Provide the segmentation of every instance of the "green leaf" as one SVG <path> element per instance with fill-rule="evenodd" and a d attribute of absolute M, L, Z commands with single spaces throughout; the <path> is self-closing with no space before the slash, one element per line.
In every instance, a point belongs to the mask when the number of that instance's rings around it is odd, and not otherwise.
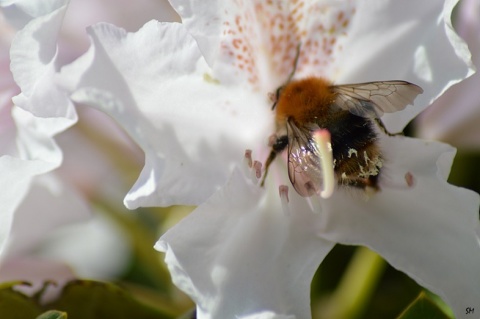
<path fill-rule="evenodd" d="M 114 318 L 119 319 L 128 319 L 132 318 L 141 319 L 168 319 L 173 318 L 172 314 L 162 312 L 154 308 L 141 303 L 134 298 L 126 291 L 113 284 L 93 281 L 77 280 L 68 283 L 64 288 L 61 296 L 53 303 L 46 305 L 46 309 L 57 309 L 68 313 L 68 319 L 81 319 L 85 318 L 94 319 Z"/>
<path fill-rule="evenodd" d="M 67 317 L 68 317 L 66 312 L 64 312 L 56 310 L 50 310 L 46 312 L 37 317 L 36 319 L 67 319 Z"/>
<path fill-rule="evenodd" d="M 29 285 L 28 283 L 22 282 L 10 282 L 6 283 L 2 283 L 0 286 L 0 318 L 19 319 L 30 319 L 35 318 L 43 312 L 36 302 L 23 294 L 17 291 L 13 290 L 13 287 L 19 285 Z"/>
<path fill-rule="evenodd" d="M 431 300 L 425 292 L 421 292 L 419 296 L 402 312 L 397 319 L 450 319 L 436 304 L 433 300 Z"/>

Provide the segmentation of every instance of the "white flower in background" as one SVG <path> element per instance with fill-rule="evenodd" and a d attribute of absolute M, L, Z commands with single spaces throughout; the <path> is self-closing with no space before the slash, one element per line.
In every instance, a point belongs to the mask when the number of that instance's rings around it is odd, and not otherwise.
<path fill-rule="evenodd" d="M 59 44 L 60 58 L 64 61 L 71 61 L 79 55 L 87 50 L 89 45 L 89 40 L 85 32 L 85 28 L 95 23 L 103 21 L 111 23 L 131 31 L 137 30 L 148 20 L 155 19 L 168 22 L 179 21 L 179 17 L 170 5 L 167 0 L 139 0 L 134 2 L 127 0 L 70 0 L 60 32 Z"/>
<path fill-rule="evenodd" d="M 265 191 L 239 169 L 245 149 L 252 149 L 256 158 L 263 161 L 268 154 L 267 139 L 273 131 L 274 117 L 268 95 L 286 80 L 291 71 L 298 43 L 302 43 L 295 79 L 311 75 L 325 77 L 337 84 L 382 80 L 402 79 L 418 84 L 425 90 L 413 106 L 381 118 L 392 133 L 398 131 L 450 86 L 471 74 L 468 49 L 451 28 L 450 15 L 456 1 L 406 2 L 354 1 L 320 1 L 236 2 L 232 1 L 196 2 L 172 1 L 184 24 L 149 22 L 136 33 L 128 33 L 110 24 L 99 24 L 88 29 L 93 45 L 85 55 L 62 69 L 58 82 L 70 92 L 73 101 L 98 108 L 113 117 L 131 136 L 145 152 L 145 166 L 138 180 L 125 199 L 126 207 L 201 204 L 196 210 L 161 238 L 156 247 L 165 252 L 174 282 L 197 302 L 197 318 L 310 318 L 310 281 L 319 264 L 336 243 L 365 245 L 380 253 L 387 261 L 442 297 L 461 318 L 466 307 L 480 307 L 480 279 L 476 275 L 480 265 L 478 195 L 450 185 L 446 181 L 455 151 L 447 145 L 400 137 L 381 136 L 379 144 L 386 159 L 380 179 L 381 191 L 367 200 L 339 187 L 331 198 L 307 200 L 290 191 L 290 201 L 278 196 L 278 185 L 289 184 L 284 159 L 278 158 L 272 166 Z"/>
<path fill-rule="evenodd" d="M 42 265 L 48 265 L 52 270 L 65 269 L 56 274 L 39 271 L 21 272 L 20 264 L 25 265 L 28 253 L 50 233 L 60 226 L 89 217 L 89 211 L 76 192 L 52 172 L 62 164 L 62 154 L 53 137 L 74 123 L 75 115 L 69 112 L 50 117 L 53 106 L 72 106 L 63 93 L 54 86 L 48 79 L 54 72 L 54 60 L 55 44 L 50 39 L 56 35 L 49 33 L 49 26 L 55 25 L 61 17 L 62 6 L 55 5 L 38 7 L 27 15 L 20 9 L 14 12 L 16 6 L 12 3 L 4 12 L 20 29 L 13 38 L 14 31 L 2 20 L 2 59 L 1 116 L 0 181 L 1 188 L 0 257 L 2 264 L 0 276 L 4 281 L 16 274 L 16 279 L 32 280 L 36 289 L 44 279 L 53 279 L 59 282 L 72 278 L 73 274 L 63 266 L 52 261 L 44 261 Z M 38 115 L 48 116 L 44 118 L 35 116 L 21 108 L 12 104 L 12 97 L 26 109 L 35 109 Z M 13 43 L 10 52 L 13 77 L 8 68 L 10 40 Z M 36 268 L 39 262 L 28 261 L 32 268 Z M 23 89 L 21 93 L 13 79 L 14 77 Z M 44 270 L 48 267 L 38 267 Z"/>
<path fill-rule="evenodd" d="M 83 197 L 119 196 L 117 188 L 123 183 L 104 155 L 75 129 L 59 134 L 77 122 L 77 114 L 71 102 L 63 92 L 57 88 L 52 78 L 62 64 L 77 57 L 86 46 L 85 26 L 100 20 L 107 20 L 125 24 L 135 30 L 140 24 L 139 20 L 153 17 L 174 20 L 173 10 L 163 1 L 156 2 L 144 1 L 142 14 L 131 15 L 131 6 L 123 5 L 107 12 L 108 1 L 83 1 L 27 0 L 23 1 L 0 1 L 2 9 L 0 29 L 1 33 L 0 62 L 1 81 L 0 86 L 1 133 L 0 140 L 0 182 L 2 186 L 0 222 L 0 281 L 23 279 L 34 283 L 33 290 L 37 289 L 45 279 L 53 279 L 60 284 L 76 275 L 86 278 L 109 279 L 123 272 L 130 258 L 129 245 L 125 236 L 107 219 L 96 216 L 92 217 Z M 119 134 L 111 133 L 113 125 L 104 118 L 89 114 L 83 116 L 110 134 L 110 138 L 130 153 L 135 151 Z M 102 136 L 101 129 L 91 131 Z M 106 185 L 106 175 L 111 183 Z"/>
<path fill-rule="evenodd" d="M 474 149 L 478 150 L 480 147 L 480 127 L 478 123 L 480 119 L 480 75 L 478 72 L 471 77 L 452 87 L 416 120 L 416 125 L 418 136 L 431 139 L 438 139 L 450 143 L 455 146 L 464 149 Z M 459 7 L 455 21 L 455 28 L 459 34 L 467 43 L 472 54 L 472 61 L 478 67 L 480 64 L 480 2 L 476 0 L 464 0 L 459 3 Z"/>
<path fill-rule="evenodd" d="M 56 204 L 56 200 L 46 206 L 47 201 L 40 199 L 47 194 L 37 194 L 30 192 L 32 183 L 60 198 L 68 196 L 69 189 L 63 185 L 52 175 L 47 174 L 60 166 L 62 161 L 62 154 L 53 137 L 75 122 L 73 113 L 71 118 L 57 117 L 49 117 L 47 108 L 51 106 L 52 98 L 63 95 L 63 104 L 73 106 L 66 98 L 64 94 L 59 90 L 36 101 L 32 98 L 42 85 L 47 86 L 45 77 L 52 73 L 50 63 L 53 56 L 45 55 L 43 60 L 34 57 L 34 52 L 28 57 L 28 51 L 43 52 L 54 52 L 49 41 L 51 34 L 43 34 L 45 39 L 37 38 L 37 45 L 30 49 L 22 48 L 24 42 L 30 41 L 34 42 L 32 34 L 39 34 L 38 30 L 42 24 L 55 23 L 57 15 L 50 12 L 58 12 L 58 8 L 53 7 L 49 9 L 43 8 L 46 12 L 34 12 L 40 16 L 29 18 L 33 21 L 20 21 L 21 14 L 10 14 L 9 18 L 20 17 L 16 22 L 27 26 L 16 34 L 11 49 L 13 76 L 25 85 L 24 91 L 20 92 L 7 67 L 9 60 L 7 54 L 2 55 L 2 76 L 3 84 L 1 93 L 2 97 L 2 159 L 6 165 L 2 169 L 3 189 L 2 196 L 11 196 L 9 200 L 5 199 L 1 201 L 12 214 L 18 208 L 22 208 L 24 197 L 31 197 L 32 201 L 36 202 L 35 207 L 42 213 L 47 214 L 52 212 L 46 208 Z M 37 117 L 17 106 L 12 105 L 11 98 L 19 100 L 25 105 L 36 107 L 36 112 L 46 117 Z M 30 229 L 31 234 L 39 230 L 39 234 L 47 230 L 37 223 L 35 228 Z M 39 221 L 49 224 L 49 218 L 40 217 Z M 50 83 L 47 91 L 55 91 L 55 86 Z M 69 216 L 62 212 L 60 218 L 68 220 Z M 3 46 L 2 52 L 8 52 L 8 47 Z M 3 23 L 3 29 L 7 30 L 7 26 Z M 11 223 L 1 223 L 5 227 Z M 44 16 L 51 16 L 50 21 Z M 72 201 L 70 197 L 65 204 Z M 73 209 L 72 216 L 77 214 Z M 56 227 L 55 221 L 51 227 Z M 22 188 L 16 190 L 17 185 Z M 44 207 L 39 206 L 42 202 Z M 29 214 L 38 214 L 34 212 Z"/>

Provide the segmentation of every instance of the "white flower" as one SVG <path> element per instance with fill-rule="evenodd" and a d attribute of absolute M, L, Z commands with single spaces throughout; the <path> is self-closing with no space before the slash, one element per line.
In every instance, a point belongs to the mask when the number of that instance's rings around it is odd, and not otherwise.
<path fill-rule="evenodd" d="M 396 133 L 447 88 L 471 74 L 467 48 L 450 27 L 450 13 L 457 1 L 406 2 L 386 1 L 318 1 L 240 2 L 220 0 L 209 3 L 174 1 L 173 5 L 182 17 L 183 24 L 150 22 L 133 34 L 107 24 L 99 24 L 88 29 L 93 45 L 83 57 L 62 69 L 59 80 L 75 102 L 91 105 L 112 116 L 145 151 L 146 163 L 140 177 L 125 199 L 126 207 L 181 204 L 201 204 L 196 210 L 161 238 L 156 247 L 164 252 L 175 283 L 196 301 L 198 318 L 219 318 L 310 317 L 310 280 L 321 261 L 336 243 L 365 245 L 380 253 L 387 261 L 442 297 L 461 318 L 466 307 L 480 307 L 480 279 L 476 275 L 480 265 L 480 251 L 478 235 L 478 195 L 445 183 L 455 150 L 443 144 L 399 137 L 381 136 L 379 143 L 386 159 L 380 181 L 382 190 L 367 201 L 339 187 L 330 199 L 307 201 L 291 191 L 289 203 L 277 193 L 278 184 L 288 184 L 284 161 L 280 158 L 273 164 L 265 191 L 237 168 L 245 149 L 251 149 L 261 161 L 268 155 L 267 138 L 273 131 L 273 115 L 268 95 L 285 82 L 291 70 L 298 42 L 302 43 L 295 79 L 311 75 L 326 77 L 336 83 L 402 79 L 421 85 L 424 91 L 411 108 L 381 117 L 388 129 Z"/>
<path fill-rule="evenodd" d="M 1 73 L 0 92 L 1 131 L 0 142 L 0 184 L 2 191 L 0 198 L 2 209 L 0 213 L 0 276 L 1 280 L 13 279 L 32 280 L 34 290 L 38 289 L 46 279 L 53 279 L 60 284 L 74 276 L 72 271 L 56 271 L 57 267 L 67 269 L 66 263 L 73 267 L 76 275 L 105 279 L 117 275 L 124 270 L 129 257 L 129 247 L 124 235 L 103 219 L 95 218 L 85 223 L 77 223 L 92 216 L 84 198 L 95 191 L 97 196 L 109 194 L 100 186 L 98 170 L 115 180 L 114 169 L 98 168 L 99 164 L 87 161 L 99 156 L 93 153 L 83 140 L 72 138 L 72 134 L 62 136 L 62 144 L 78 151 L 76 167 L 58 169 L 63 163 L 64 154 L 57 143 L 58 135 L 77 122 L 77 114 L 70 99 L 54 82 L 53 78 L 63 60 L 73 60 L 72 55 L 79 55 L 77 48 L 68 43 L 66 33 L 59 41 L 59 34 L 69 1 L 45 0 L 28 0 L 24 1 L 0 1 L 5 16 L 0 17 L 0 69 Z M 79 186 L 78 179 L 71 176 L 72 171 L 82 175 L 83 181 L 89 180 Z M 84 11 L 77 9 L 75 23 L 80 24 Z M 85 236 L 91 239 L 96 238 L 101 244 L 84 241 Z M 60 59 L 57 40 L 64 51 Z M 39 263 L 51 265 L 38 268 Z M 85 34 L 82 28 L 76 34 Z M 65 227 L 75 222 L 76 226 Z M 77 254 L 82 249 L 87 252 Z M 82 166 L 77 166 L 82 159 Z M 46 271 L 51 266 L 51 272 Z"/>
<path fill-rule="evenodd" d="M 42 261 L 29 257 L 33 249 L 49 234 L 65 224 L 81 221 L 89 216 L 89 211 L 84 203 L 70 186 L 65 184 L 54 172 L 62 163 L 62 153 L 53 137 L 75 122 L 74 116 L 67 118 L 57 117 L 43 118 L 35 116 L 21 108 L 12 104 L 12 96 L 26 109 L 35 107 L 38 114 L 48 116 L 52 101 L 63 95 L 65 103 L 72 105 L 59 90 L 55 90 L 52 84 L 48 85 L 48 74 L 54 74 L 49 65 L 51 46 L 47 40 L 53 36 L 47 32 L 39 35 L 39 29 L 55 23 L 55 14 L 49 15 L 58 8 L 45 6 L 42 12 L 32 10 L 27 20 L 24 10 L 12 11 L 16 7 L 12 3 L 5 11 L 20 29 L 26 27 L 17 33 L 2 18 L 0 25 L 2 32 L 0 50 L 1 80 L 0 93 L 1 130 L 0 141 L 0 186 L 2 190 L 0 197 L 0 281 L 15 280 L 23 280 L 32 282 L 32 287 L 22 287 L 27 293 L 38 290 L 46 279 L 54 280 L 61 285 L 67 280 L 74 277 L 73 272 L 64 264 L 52 261 Z M 13 76 L 21 82 L 25 93 L 20 93 Z M 32 34 L 38 35 L 37 44 L 32 47 L 33 38 Z M 12 58 L 13 77 L 9 69 L 10 55 Z M 47 53 L 41 57 L 38 56 L 39 52 Z M 13 44 L 9 53 L 12 38 Z M 21 49 L 25 44 L 28 48 Z"/>
<path fill-rule="evenodd" d="M 433 139 L 438 139 L 452 144 L 457 147 L 465 149 L 479 149 L 480 145 L 480 127 L 478 123 L 480 119 L 480 90 L 477 89 L 480 85 L 480 73 L 477 72 L 469 78 L 454 86 L 450 89 L 420 116 L 416 121 L 418 132 L 418 136 Z M 460 2 L 455 21 L 455 26 L 459 33 L 466 41 L 472 54 L 472 61 L 478 67 L 480 64 L 480 2 L 475 0 L 465 0 Z"/>
<path fill-rule="evenodd" d="M 62 161 L 62 154 L 53 137 L 74 123 L 76 114 L 60 110 L 59 114 L 52 114 L 53 108 L 60 109 L 65 105 L 73 107 L 67 96 L 48 80 L 54 72 L 55 46 L 51 39 L 54 35 L 50 29 L 57 24 L 65 7 L 58 3 L 42 6 L 30 6 L 24 1 L 23 7 L 10 4 L 5 10 L 9 18 L 22 29 L 15 34 L 10 50 L 12 75 L 6 67 L 2 73 L 3 84 L 2 91 L 2 126 L 0 168 L 0 184 L 3 190 L 1 196 L 2 204 L 0 250 L 2 259 L 9 255 L 20 254 L 50 231 L 63 224 L 85 218 L 88 214 L 85 205 L 76 196 L 73 191 L 55 176 L 51 172 L 60 166 Z M 34 116 L 24 109 L 34 109 L 37 114 L 45 117 Z M 8 63 L 8 55 L 4 54 L 1 64 Z M 18 82 L 23 90 L 19 93 L 13 78 Z M 9 42 L 5 41 L 2 51 L 7 51 Z M 23 109 L 16 105 L 12 105 L 11 101 L 12 97 Z M 71 207 L 70 214 L 65 214 L 66 206 Z"/>

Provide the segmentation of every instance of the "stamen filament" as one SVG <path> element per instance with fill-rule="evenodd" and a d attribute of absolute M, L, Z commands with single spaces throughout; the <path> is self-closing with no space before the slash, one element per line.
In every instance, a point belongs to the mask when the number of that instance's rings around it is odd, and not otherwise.
<path fill-rule="evenodd" d="M 329 198 L 333 193 L 335 187 L 334 170 L 332 150 L 331 143 L 331 137 L 330 132 L 326 129 L 320 129 L 314 132 L 313 137 L 320 155 L 321 164 L 323 177 L 323 189 L 319 195 L 323 198 Z"/>

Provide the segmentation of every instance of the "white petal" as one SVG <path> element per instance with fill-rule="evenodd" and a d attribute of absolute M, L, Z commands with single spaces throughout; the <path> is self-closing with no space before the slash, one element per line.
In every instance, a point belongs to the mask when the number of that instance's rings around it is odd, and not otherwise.
<path fill-rule="evenodd" d="M 67 7 L 66 1 L 56 1 L 57 5 L 53 6 L 52 10 L 28 22 L 22 30 L 18 31 L 11 45 L 11 70 L 15 80 L 23 92 L 13 98 L 14 104 L 41 117 L 52 117 L 63 118 L 64 124 L 64 129 L 73 124 L 77 119 L 76 113 L 72 104 L 64 93 L 55 84 L 53 79 L 57 69 L 56 63 L 57 45 L 56 45 L 58 33 L 62 23 L 64 14 Z"/>
<path fill-rule="evenodd" d="M 40 1 L 32 0 L 0 0 L 0 6 L 4 7 L 1 9 L 5 12 L 5 16 L 9 22 L 17 29 L 22 29 L 28 23 L 33 19 L 50 14 L 52 12 L 64 6 L 68 3 L 68 0 L 44 0 Z"/>
<path fill-rule="evenodd" d="M 285 315 L 279 315 L 269 311 L 265 311 L 263 312 L 257 313 L 245 316 L 239 317 L 236 318 L 243 319 L 295 319 L 295 316 Z"/>
<path fill-rule="evenodd" d="M 32 250 L 37 247 L 39 243 L 60 227 L 70 223 L 81 221 L 90 217 L 90 211 L 84 201 L 76 192 L 66 185 L 52 173 L 38 176 L 33 180 L 28 192 L 23 199 L 21 203 L 15 211 L 7 244 L 6 255 L 19 255 L 28 253 Z"/>
<path fill-rule="evenodd" d="M 282 212 L 277 192 L 266 192 L 249 183 L 236 169 L 227 185 L 178 224 L 168 231 L 156 244 L 156 249 L 166 253 L 166 260 L 175 284 L 191 296 L 197 304 L 197 318 L 232 318 L 254 316 L 271 318 L 265 312 L 289 317 L 310 318 L 310 284 L 317 267 L 335 243 L 319 239 L 315 234 L 312 222 L 315 216 L 303 200 L 291 206 L 299 210 L 291 213 Z"/>
<path fill-rule="evenodd" d="M 6 243 L 9 238 L 15 211 L 23 199 L 29 188 L 31 180 L 35 175 L 43 173 L 49 169 L 45 167 L 45 163 L 40 161 L 27 161 L 6 155 L 1 157 L 0 158 L 0 183 L 2 190 L 0 193 L 0 211 L 2 212 L 0 215 L 0 257 L 4 254 Z"/>
<path fill-rule="evenodd" d="M 127 207 L 134 208 L 139 206 L 183 204 L 200 204 L 225 182 L 234 162 L 241 158 L 245 149 L 254 147 L 260 143 L 259 137 L 267 137 L 271 118 L 266 98 L 240 87 L 227 87 L 219 84 L 208 76 L 209 71 L 194 41 L 180 24 L 162 24 L 152 20 L 134 35 L 109 25 L 101 24 L 89 30 L 94 45 L 87 54 L 75 63 L 62 69 L 61 81 L 73 91 L 72 99 L 96 107 L 113 117 L 145 151 L 146 163 L 139 179 L 125 200 Z"/>
<path fill-rule="evenodd" d="M 380 184 L 388 184 L 395 180 L 397 185 L 383 185 L 381 191 L 366 201 L 345 192 L 337 192 L 331 201 L 325 201 L 325 210 L 322 214 L 323 227 L 320 232 L 326 239 L 346 244 L 366 245 L 379 253 L 392 265 L 405 272 L 420 284 L 441 296 L 452 308 L 458 318 L 463 318 L 466 307 L 480 307 L 480 278 L 477 273 L 480 268 L 480 243 L 478 235 L 479 223 L 478 211 L 479 205 L 478 194 L 450 185 L 446 181 L 455 151 L 449 145 L 412 139 L 394 137 L 383 139 L 386 161 L 380 177 Z M 414 183 L 412 188 L 400 183 L 407 173 L 411 173 Z"/>
<path fill-rule="evenodd" d="M 16 126 L 16 139 L 18 151 L 17 155 L 26 160 L 40 160 L 51 164 L 50 169 L 58 167 L 62 161 L 62 152 L 58 147 L 53 137 L 65 128 L 65 123 L 64 119 L 58 118 L 42 118 L 36 117 L 20 108 L 14 107 L 12 110 L 12 116 Z"/>
<path fill-rule="evenodd" d="M 301 51 L 295 75 L 297 77 L 312 76 L 327 76 L 326 71 L 336 58 L 337 51 L 342 45 L 340 40 L 346 37 L 350 20 L 356 6 L 355 2 L 321 1 L 261 1 L 241 2 L 229 0 L 204 2 L 185 0 L 176 0 L 171 2 L 182 18 L 182 22 L 196 40 L 207 62 L 218 77 L 230 83 L 241 83 L 247 81 L 255 86 L 267 91 L 275 90 L 286 81 L 293 70 L 297 47 L 301 43 Z"/>
<path fill-rule="evenodd" d="M 1 137 L 1 144 L 8 149 L 1 149 L 0 164 L 0 183 L 2 191 L 0 195 L 0 219 L 0 256 L 4 257 L 6 248 L 10 243 L 12 232 L 15 232 L 14 221 L 17 217 L 16 212 L 30 190 L 35 177 L 48 172 L 58 167 L 62 160 L 62 155 L 52 136 L 57 130 L 54 119 L 48 119 L 36 118 L 29 113 L 14 107 L 12 114 L 4 113 L 5 117 L 3 119 L 8 128 Z M 22 233 L 29 239 L 30 230 Z M 36 210 L 30 210 L 30 214 L 35 214 Z M 16 139 L 10 142 L 4 139 Z M 63 215 L 64 211 L 59 212 Z"/>
<path fill-rule="evenodd" d="M 476 72 L 474 75 L 449 89 L 417 119 L 417 126 L 419 136 L 431 139 L 439 139 L 460 148 L 478 149 L 480 146 L 480 127 L 478 124 L 480 117 L 480 109 L 478 101 L 480 101 L 480 90 L 477 89 L 480 85 L 480 73 Z M 465 0 L 460 3 L 455 22 L 455 26 L 461 36 L 465 39 L 472 54 L 472 61 L 478 67 L 480 63 L 480 2 L 476 0 Z"/>
<path fill-rule="evenodd" d="M 77 58 L 79 52 L 84 52 L 88 49 L 89 45 L 88 37 L 85 36 L 85 29 L 90 26 L 99 22 L 104 22 L 111 23 L 130 31 L 136 31 L 147 21 L 154 19 L 165 22 L 170 21 L 180 21 L 179 17 L 170 5 L 167 0 L 160 0 L 156 1 L 146 0 L 139 0 L 133 2 L 129 0 L 117 0 L 113 2 L 110 0 L 84 0 L 80 1 L 70 1 L 61 30 L 60 47 L 60 54 L 62 54 L 62 49 L 68 50 L 77 55 Z"/>
<path fill-rule="evenodd" d="M 93 218 L 85 222 L 63 227 L 55 232 L 50 232 L 44 243 L 38 250 L 36 255 L 51 260 L 56 260 L 61 261 L 69 265 L 74 271 L 77 276 L 81 278 L 89 278 L 99 280 L 111 280 L 123 274 L 131 261 L 131 248 L 126 236 L 113 221 L 108 218 L 103 217 L 101 212 L 97 212 Z"/>
<path fill-rule="evenodd" d="M 384 115 L 382 119 L 391 132 L 399 132 L 410 120 L 417 115 L 450 86 L 472 74 L 469 52 L 465 44 L 452 29 L 450 18 L 451 12 L 458 0 L 418 2 L 413 0 L 400 2 L 393 0 L 374 3 L 371 1 L 360 1 L 352 23 L 348 41 L 345 42 L 341 56 L 336 59 L 338 63 L 335 67 L 338 71 L 338 76 L 335 81 L 341 83 L 348 83 L 385 80 L 406 80 L 414 83 L 424 88 L 424 93 L 416 99 L 414 107 L 408 107 L 405 111 Z"/>
<path fill-rule="evenodd" d="M 226 16 L 232 17 L 239 9 L 242 5 L 249 6 L 243 2 L 241 5 L 235 4 L 231 1 L 225 1 L 219 0 L 206 2 L 202 2 L 187 0 L 176 0 L 170 2 L 174 8 L 182 18 L 182 22 L 188 30 L 188 31 L 195 39 L 201 52 L 209 66 L 212 67 L 217 63 L 220 55 L 220 42 L 223 37 L 228 37 L 228 35 L 222 33 L 223 25 L 227 20 Z"/>

